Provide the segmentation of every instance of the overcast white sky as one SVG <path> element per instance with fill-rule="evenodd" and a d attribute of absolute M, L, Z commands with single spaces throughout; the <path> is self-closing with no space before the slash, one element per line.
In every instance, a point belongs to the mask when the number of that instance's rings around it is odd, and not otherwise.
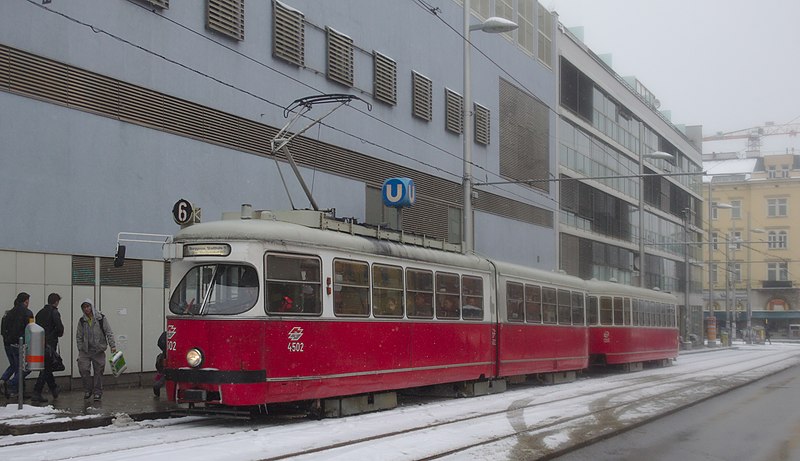
<path fill-rule="evenodd" d="M 800 123 L 800 0 L 539 0 L 545 7 L 558 12 L 560 21 L 567 27 L 584 26 L 584 42 L 597 54 L 612 53 L 614 71 L 623 76 L 635 76 L 661 101 L 661 110 L 671 111 L 673 124 L 704 125 L 704 135 L 734 131 L 762 125 L 767 121 L 777 124 Z M 765 143 L 800 147 L 798 137 L 773 136 Z"/>

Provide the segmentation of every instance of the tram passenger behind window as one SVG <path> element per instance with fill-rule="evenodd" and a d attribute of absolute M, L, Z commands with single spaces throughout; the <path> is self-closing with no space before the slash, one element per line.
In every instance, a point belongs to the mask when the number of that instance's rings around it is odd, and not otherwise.
<path fill-rule="evenodd" d="M 439 295 L 437 299 L 437 317 L 442 318 L 459 318 L 459 309 L 458 305 L 457 296 L 449 295 Z"/>
<path fill-rule="evenodd" d="M 278 314 L 285 313 L 297 312 L 297 307 L 291 290 L 287 284 L 277 284 L 273 283 L 268 285 L 269 301 L 269 312 Z"/>
<path fill-rule="evenodd" d="M 473 296 L 465 297 L 465 303 L 462 308 L 463 316 L 464 318 L 477 319 L 481 319 L 483 316 L 483 311 L 481 303 L 481 299 Z"/>
<path fill-rule="evenodd" d="M 417 292 L 414 297 L 409 308 L 409 316 L 430 318 L 433 316 L 432 303 L 432 297 L 430 293 Z"/>
<path fill-rule="evenodd" d="M 395 317 L 402 316 L 403 312 L 402 313 L 402 308 L 395 298 L 391 297 L 387 299 L 386 305 L 384 311 L 384 315 L 392 316 Z"/>

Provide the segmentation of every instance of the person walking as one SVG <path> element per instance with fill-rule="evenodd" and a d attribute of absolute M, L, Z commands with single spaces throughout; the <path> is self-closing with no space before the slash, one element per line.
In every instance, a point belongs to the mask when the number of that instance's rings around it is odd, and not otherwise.
<path fill-rule="evenodd" d="M 154 378 L 153 391 L 155 397 L 160 397 L 160 392 L 165 383 L 166 377 L 165 373 L 166 351 L 166 331 L 162 332 L 162 333 L 157 341 L 157 345 L 161 351 L 156 359 L 156 368 L 157 372 Z"/>
<path fill-rule="evenodd" d="M 13 308 L 7 311 L 2 319 L 1 331 L 3 339 L 5 351 L 10 365 L 5 371 L 0 379 L 2 380 L 3 392 L 7 398 L 13 398 L 17 396 L 19 380 L 19 338 L 24 337 L 25 329 L 28 323 L 33 321 L 34 317 L 32 312 L 28 307 L 30 299 L 30 295 L 24 292 L 20 292 L 15 299 Z M 23 373 L 26 377 L 30 371 Z"/>
<path fill-rule="evenodd" d="M 60 389 L 55 380 L 52 367 L 52 359 L 48 364 L 47 356 L 52 358 L 58 347 L 58 338 L 62 337 L 64 332 L 64 326 L 58 308 L 61 298 L 60 294 L 52 293 L 48 297 L 47 303 L 36 315 L 35 322 L 44 329 L 45 337 L 45 369 L 40 372 L 35 384 L 33 394 L 31 398 L 32 402 L 47 402 L 47 399 L 42 396 L 42 392 L 46 383 L 54 400 L 58 397 Z"/>
<path fill-rule="evenodd" d="M 88 400 L 94 396 L 94 401 L 100 401 L 103 393 L 102 382 L 106 359 L 105 350 L 110 346 L 112 354 L 116 352 L 116 346 L 112 329 L 106 317 L 95 308 L 91 299 L 87 298 L 81 305 L 82 315 L 77 324 L 76 338 L 78 353 L 77 363 L 84 389 L 84 399 Z"/>

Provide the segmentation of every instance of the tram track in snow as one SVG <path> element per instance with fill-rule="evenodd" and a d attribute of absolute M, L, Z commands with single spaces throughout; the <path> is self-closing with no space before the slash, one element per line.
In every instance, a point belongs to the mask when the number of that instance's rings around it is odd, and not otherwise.
<path fill-rule="evenodd" d="M 588 398 L 595 398 L 594 394 L 603 393 L 601 400 L 611 401 L 618 396 L 630 395 L 634 392 L 647 387 L 655 393 L 644 401 L 640 400 L 632 401 L 628 400 L 586 412 L 573 414 L 565 418 L 525 427 L 513 432 L 485 439 L 479 442 L 422 457 L 415 457 L 410 459 L 427 460 L 442 459 L 521 436 L 533 437 L 589 418 L 599 421 L 617 418 L 597 417 L 602 414 L 609 414 L 632 405 L 640 405 L 676 397 L 684 397 L 687 390 L 696 390 L 699 385 L 709 385 L 709 390 L 703 396 L 691 401 L 690 405 L 719 394 L 720 387 L 727 391 L 753 381 L 742 376 L 745 373 L 764 368 L 765 364 L 761 363 L 746 370 L 738 370 L 727 378 L 740 377 L 739 381 L 732 386 L 713 385 L 721 382 L 719 377 L 710 377 L 704 380 L 690 380 L 684 385 L 661 393 L 661 389 L 685 381 L 682 374 L 674 379 L 670 377 L 658 382 L 648 379 L 644 379 L 637 383 L 621 387 L 610 386 L 615 390 L 611 391 L 595 389 L 589 393 L 522 405 L 512 409 L 506 409 L 449 421 L 444 421 L 415 429 L 391 432 L 366 438 L 279 456 L 262 458 L 265 461 L 275 461 L 287 459 L 326 459 L 329 452 L 332 458 L 337 457 L 336 451 L 347 451 L 352 455 L 358 445 L 375 442 L 396 437 L 409 437 L 415 432 L 435 430 L 437 428 L 446 428 L 451 432 L 458 432 L 478 424 L 506 415 L 511 412 L 520 412 L 534 410 L 538 407 L 563 403 Z M 708 372 L 729 368 L 729 362 L 704 369 Z M 550 453 L 543 453 L 531 459 L 543 459 L 564 453 L 554 451 Z M 773 365 L 798 359 L 784 358 L 770 361 L 765 365 Z M 664 411 L 661 415 L 667 415 L 687 405 L 676 405 L 668 411 Z M 630 375 L 613 375 L 629 378 Z M 586 444 L 574 444 L 576 448 Z M 466 424 L 464 428 L 453 427 Z M 604 436 L 598 433 L 597 437 Z"/>
<path fill-rule="evenodd" d="M 761 356 L 751 366 L 732 369 L 732 365 L 742 361 L 741 353 L 723 353 L 704 354 L 712 357 L 693 357 L 691 363 L 633 373 L 594 376 L 563 385 L 512 387 L 505 393 L 477 398 L 485 401 L 485 412 L 459 411 L 463 399 L 439 401 L 347 418 L 317 421 L 301 420 L 233 420 L 191 417 L 133 423 L 125 426 L 26 436 L 21 436 L 0 447 L 13 460 L 15 451 L 27 449 L 26 445 L 37 443 L 36 451 L 45 450 L 39 459 L 136 459 L 157 454 L 159 458 L 190 453 L 217 453 L 223 456 L 226 448 L 250 444 L 253 453 L 246 459 L 282 460 L 287 459 L 329 459 L 345 454 L 358 457 L 359 452 L 373 450 L 376 444 L 403 447 L 418 445 L 422 452 L 395 451 L 396 459 L 453 459 L 496 445 L 528 444 L 527 450 L 538 450 L 542 456 L 548 456 L 546 446 L 535 447 L 552 433 L 573 431 L 575 427 L 590 427 L 595 422 L 594 437 L 602 437 L 601 428 L 614 426 L 610 422 L 630 417 L 640 405 L 678 405 L 672 401 L 684 398 L 690 389 L 698 395 L 693 403 L 724 391 L 723 387 L 731 387 L 753 381 L 749 375 L 763 369 L 798 362 L 797 354 L 781 354 L 777 357 Z M 507 427 L 503 433 L 476 435 L 475 442 L 425 451 L 421 444 L 410 444 L 409 440 L 436 437 L 440 433 L 466 432 L 491 425 Z M 290 442 L 297 434 L 307 431 L 320 434 L 316 444 L 301 446 Z M 390 430 L 384 429 L 397 413 L 413 415 L 416 422 Z M 337 422 L 357 417 L 357 431 L 336 435 Z M 583 406 L 583 410 L 574 409 L 561 417 L 546 416 L 537 420 L 538 415 L 547 415 L 555 407 L 565 408 L 571 406 Z M 648 399 L 628 399 L 649 389 Z M 125 443 L 110 443 L 121 437 L 125 437 Z M 114 446 L 110 449 L 90 449 L 104 446 Z"/>

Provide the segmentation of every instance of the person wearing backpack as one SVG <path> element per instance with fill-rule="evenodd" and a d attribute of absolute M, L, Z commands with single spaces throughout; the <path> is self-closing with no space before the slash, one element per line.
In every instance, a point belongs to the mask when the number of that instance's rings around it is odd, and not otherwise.
<path fill-rule="evenodd" d="M 88 400 L 94 396 L 94 401 L 100 401 L 103 393 L 102 381 L 106 360 L 105 350 L 110 346 L 112 354 L 116 352 L 116 346 L 113 332 L 106 317 L 95 309 L 91 299 L 87 299 L 82 302 L 81 307 L 83 314 L 78 321 L 76 335 L 78 354 L 77 362 L 84 389 L 84 399 Z"/>
<path fill-rule="evenodd" d="M 3 383 L 3 392 L 7 398 L 13 398 L 17 396 L 19 378 L 19 338 L 24 336 L 26 327 L 28 323 L 33 321 L 33 313 L 28 307 L 30 299 L 30 294 L 21 291 L 17 296 L 14 302 L 14 307 L 5 313 L 2 320 L 2 335 L 6 354 L 10 364 L 0 379 Z M 31 372 L 28 370 L 25 374 L 25 376 Z"/>
<path fill-rule="evenodd" d="M 36 315 L 35 319 L 37 324 L 44 329 L 45 339 L 46 356 L 51 356 L 57 351 L 58 343 L 58 339 L 64 334 L 64 326 L 58 308 L 61 298 L 60 294 L 52 293 L 48 297 L 48 304 L 43 307 Z M 34 391 L 30 401 L 35 402 L 47 402 L 47 399 L 42 396 L 42 392 L 46 383 L 54 400 L 58 397 L 60 389 L 55 380 L 52 368 L 52 359 L 49 364 L 47 358 L 45 361 L 45 369 L 41 371 L 34 386 Z"/>

